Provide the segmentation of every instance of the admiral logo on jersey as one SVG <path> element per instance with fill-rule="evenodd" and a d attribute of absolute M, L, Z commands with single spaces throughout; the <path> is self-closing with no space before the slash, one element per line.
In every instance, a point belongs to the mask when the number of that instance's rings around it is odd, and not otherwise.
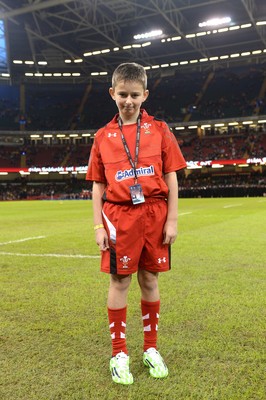
<path fill-rule="evenodd" d="M 126 170 L 122 171 L 122 170 L 117 171 L 116 175 L 115 176 L 116 181 L 121 181 L 134 177 L 134 172 L 133 168 Z M 148 167 L 141 167 L 136 169 L 137 176 L 150 176 L 155 174 L 154 171 L 154 166 L 152 165 Z"/>

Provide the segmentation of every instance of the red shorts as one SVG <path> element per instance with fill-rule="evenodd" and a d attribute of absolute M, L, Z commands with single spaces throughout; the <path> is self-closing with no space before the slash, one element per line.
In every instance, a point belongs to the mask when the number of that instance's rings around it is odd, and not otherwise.
<path fill-rule="evenodd" d="M 101 271 L 112 274 L 120 274 L 125 275 L 135 273 L 138 269 L 142 269 L 154 272 L 162 272 L 170 269 L 170 246 L 163 244 L 163 229 L 167 215 L 167 202 L 163 199 L 148 199 L 146 202 L 138 205 L 121 205 L 105 202 L 103 208 L 103 221 L 109 237 L 109 250 L 102 252 L 101 265 Z"/>

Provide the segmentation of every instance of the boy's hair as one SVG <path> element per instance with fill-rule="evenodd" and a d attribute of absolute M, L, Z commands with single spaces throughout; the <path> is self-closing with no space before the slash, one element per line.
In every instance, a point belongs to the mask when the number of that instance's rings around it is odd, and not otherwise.
<path fill-rule="evenodd" d="M 117 67 L 113 73 L 112 80 L 112 87 L 115 88 L 115 87 L 119 81 L 133 81 L 141 83 L 145 91 L 147 88 L 147 75 L 145 70 L 144 67 L 139 64 L 135 63 L 122 63 Z"/>

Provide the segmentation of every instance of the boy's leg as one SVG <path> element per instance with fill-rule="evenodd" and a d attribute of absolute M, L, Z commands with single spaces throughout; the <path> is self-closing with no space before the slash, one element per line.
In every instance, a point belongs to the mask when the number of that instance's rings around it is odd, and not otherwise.
<path fill-rule="evenodd" d="M 127 296 L 131 280 L 131 275 L 124 276 L 120 275 L 111 275 L 107 304 L 108 310 L 109 325 L 112 341 L 112 357 L 110 361 L 110 367 L 112 378 L 115 383 L 125 384 L 125 385 L 133 383 L 133 377 L 129 369 L 129 358 L 127 353 L 126 340 L 126 323 L 127 301 Z"/>
<path fill-rule="evenodd" d="M 112 340 L 112 356 L 117 356 L 115 355 L 122 351 L 127 354 L 126 342 L 126 338 L 125 334 L 126 330 L 126 323 L 127 301 L 127 297 L 130 284 L 131 280 L 131 275 L 110 275 L 110 284 L 109 288 L 107 304 L 108 310 L 109 326 Z"/>
<path fill-rule="evenodd" d="M 138 275 L 138 280 L 141 290 L 141 305 L 144 336 L 144 348 L 143 361 L 145 365 L 149 367 L 150 375 L 156 378 L 163 378 L 168 376 L 168 369 L 164 362 L 164 361 L 157 349 L 157 338 L 160 304 L 158 281 L 158 273 L 155 273 L 143 270 L 139 270 Z"/>
<path fill-rule="evenodd" d="M 160 299 L 158 283 L 158 273 L 155 273 L 139 269 L 138 274 L 138 281 L 140 286 L 141 292 L 141 306 L 143 323 L 144 337 L 144 351 L 151 347 L 156 349 L 157 345 L 157 337 L 158 325 L 160 306 Z"/>

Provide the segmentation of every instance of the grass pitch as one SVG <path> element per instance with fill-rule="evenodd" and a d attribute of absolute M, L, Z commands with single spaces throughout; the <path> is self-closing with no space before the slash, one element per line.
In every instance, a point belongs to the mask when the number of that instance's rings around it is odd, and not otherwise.
<path fill-rule="evenodd" d="M 1 309 L 0 330 L 0 400 L 58 400 L 118 399 L 240 400 L 265 400 L 265 293 L 266 239 L 265 234 L 266 198 L 224 198 L 220 199 L 180 199 L 179 204 L 179 236 L 172 249 L 172 270 L 160 276 L 161 306 L 158 347 L 169 367 L 169 377 L 164 380 L 152 380 L 142 362 L 142 324 L 140 312 L 140 297 L 137 281 L 133 278 L 128 304 L 127 338 L 135 384 L 128 387 L 113 384 L 109 371 L 109 360 L 111 347 L 106 310 L 106 302 L 109 277 L 99 272 L 99 256 L 92 227 L 92 205 L 90 201 L 49 201 L 0 203 L 0 274 Z"/>

